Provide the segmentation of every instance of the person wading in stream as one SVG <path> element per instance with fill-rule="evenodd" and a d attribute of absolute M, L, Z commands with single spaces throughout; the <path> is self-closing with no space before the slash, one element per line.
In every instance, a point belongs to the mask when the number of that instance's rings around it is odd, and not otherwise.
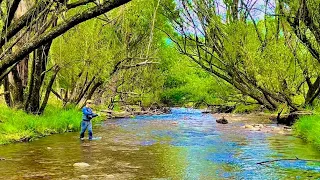
<path fill-rule="evenodd" d="M 94 113 L 93 112 L 91 108 L 90 109 L 92 102 L 91 100 L 87 100 L 85 107 L 82 108 L 83 115 L 81 124 L 81 128 L 80 139 L 83 140 L 84 138 L 84 134 L 87 129 L 88 129 L 89 140 L 92 140 L 93 136 L 92 125 L 91 119 L 99 115 L 96 114 Z"/>

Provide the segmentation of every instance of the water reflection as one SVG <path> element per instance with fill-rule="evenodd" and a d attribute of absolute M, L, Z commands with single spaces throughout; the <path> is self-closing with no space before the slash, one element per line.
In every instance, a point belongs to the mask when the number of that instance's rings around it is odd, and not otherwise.
<path fill-rule="evenodd" d="M 46 178 L 55 179 L 87 178 L 92 179 L 196 179 L 304 179 L 309 178 L 313 179 L 320 178 L 320 168 L 319 163 L 300 161 L 281 161 L 264 165 L 257 165 L 258 162 L 275 159 L 298 157 L 302 159 L 319 159 L 320 152 L 298 139 L 291 136 L 278 135 L 256 132 L 245 131 L 239 128 L 242 122 L 225 125 L 216 124 L 212 115 L 204 114 L 197 110 L 185 109 L 173 109 L 173 114 L 148 117 L 144 116 L 133 119 L 110 120 L 95 127 L 95 136 L 101 136 L 102 140 L 79 142 L 77 133 L 70 133 L 48 137 L 30 143 L 9 145 L 0 147 L 0 157 L 5 157 L 7 161 L 0 161 L 0 170 L 1 178 L 24 179 Z M 72 167 L 75 162 L 86 162 L 92 166 L 83 169 Z"/>

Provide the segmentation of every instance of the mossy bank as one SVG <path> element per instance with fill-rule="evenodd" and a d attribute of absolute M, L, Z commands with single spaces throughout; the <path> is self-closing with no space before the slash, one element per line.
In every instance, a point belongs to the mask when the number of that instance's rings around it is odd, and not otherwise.
<path fill-rule="evenodd" d="M 80 128 L 80 124 L 82 115 L 81 111 L 75 108 L 68 109 L 58 108 L 50 104 L 46 109 L 43 115 L 39 116 L 28 114 L 20 110 L 9 108 L 2 104 L 0 107 L 1 111 L 0 116 L 0 145 L 6 144 L 14 142 L 27 141 L 31 141 L 37 138 L 54 134 L 74 131 L 78 131 Z M 98 118 L 94 121 L 101 121 L 103 118 Z"/>
<path fill-rule="evenodd" d="M 308 142 L 313 144 L 319 148 L 320 150 L 320 115 L 318 114 L 316 115 L 308 116 L 304 116 L 299 119 L 294 125 L 294 134 L 302 138 Z"/>

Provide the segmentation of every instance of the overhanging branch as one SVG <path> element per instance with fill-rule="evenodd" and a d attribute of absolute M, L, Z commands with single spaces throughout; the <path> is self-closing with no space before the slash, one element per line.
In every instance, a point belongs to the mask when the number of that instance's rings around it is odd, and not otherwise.
<path fill-rule="evenodd" d="M 81 13 L 76 15 L 62 23 L 63 24 L 58 25 L 54 28 L 44 33 L 33 40 L 27 43 L 17 52 L 13 54 L 8 55 L 6 58 L 1 60 L 0 63 L 0 77 L 3 76 L 3 72 L 8 68 L 13 65 L 21 61 L 21 60 L 35 49 L 48 42 L 59 36 L 67 31 L 73 27 L 85 21 L 93 18 L 105 13 L 126 3 L 132 1 L 130 0 L 115 0 L 113 1 L 109 1 L 104 3 L 103 5 L 94 7 L 87 10 Z"/>

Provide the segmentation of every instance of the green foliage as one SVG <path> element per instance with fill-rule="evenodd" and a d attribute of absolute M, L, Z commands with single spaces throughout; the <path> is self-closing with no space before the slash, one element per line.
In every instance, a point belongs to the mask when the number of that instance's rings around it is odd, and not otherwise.
<path fill-rule="evenodd" d="M 306 116 L 302 117 L 295 123 L 294 127 L 294 131 L 296 135 L 306 140 L 307 141 L 312 143 L 319 148 L 320 148 L 320 115 L 313 115 L 311 116 Z"/>
<path fill-rule="evenodd" d="M 164 79 L 163 86 L 160 97 L 161 102 L 170 106 L 183 106 L 191 103 L 193 106 L 198 107 L 203 105 L 206 106 L 209 104 L 218 104 L 225 103 L 231 94 L 236 93 L 233 89 L 224 82 L 215 78 L 207 72 L 200 68 L 194 63 L 190 61 L 187 57 L 177 53 L 175 49 L 170 44 L 163 47 L 160 53 L 161 53 L 162 64 L 160 65 L 163 73 L 162 74 Z"/>
<path fill-rule="evenodd" d="M 73 108 L 66 110 L 56 107 L 52 105 L 48 105 L 43 115 L 39 116 L 35 116 L 24 112 L 20 110 L 11 109 L 3 105 L 0 105 L 1 110 L 0 119 L 0 144 L 5 144 L 18 141 L 31 140 L 38 137 L 50 135 L 50 134 L 61 133 L 71 131 L 77 131 L 80 127 L 80 123 L 82 115 L 81 112 Z"/>
<path fill-rule="evenodd" d="M 90 20 L 73 28 L 62 36 L 54 40 L 51 50 L 52 64 L 58 63 L 62 68 L 59 74 L 55 86 L 57 88 L 63 88 L 76 93 L 80 91 L 86 80 L 94 77 L 102 83 L 105 88 L 104 95 L 100 94 L 99 98 L 111 99 L 121 94 L 121 101 L 125 101 L 128 103 L 135 103 L 140 100 L 145 104 L 149 104 L 156 100 L 157 102 L 163 81 L 160 69 L 155 63 L 160 63 L 158 52 L 161 51 L 160 47 L 164 44 L 165 35 L 159 31 L 155 30 L 154 26 L 158 27 L 164 27 L 164 18 L 160 13 L 156 13 L 158 0 L 151 1 L 143 0 L 139 0 L 127 4 L 114 10 L 107 14 L 95 19 Z M 145 62 L 154 62 L 153 64 L 138 66 L 134 65 Z M 129 92 L 130 96 L 119 92 Z M 133 68 L 123 68 L 128 66 Z M 80 90 L 73 91 L 75 88 Z M 116 88 L 118 92 L 114 92 Z M 153 21 L 155 22 L 153 27 Z M 151 96 L 153 100 L 150 100 Z"/>
<path fill-rule="evenodd" d="M 190 94 L 187 94 L 189 93 L 180 89 L 169 89 L 171 90 L 164 91 L 161 95 L 161 102 L 170 106 L 181 105 L 182 105 L 188 102 L 188 101 Z"/>

